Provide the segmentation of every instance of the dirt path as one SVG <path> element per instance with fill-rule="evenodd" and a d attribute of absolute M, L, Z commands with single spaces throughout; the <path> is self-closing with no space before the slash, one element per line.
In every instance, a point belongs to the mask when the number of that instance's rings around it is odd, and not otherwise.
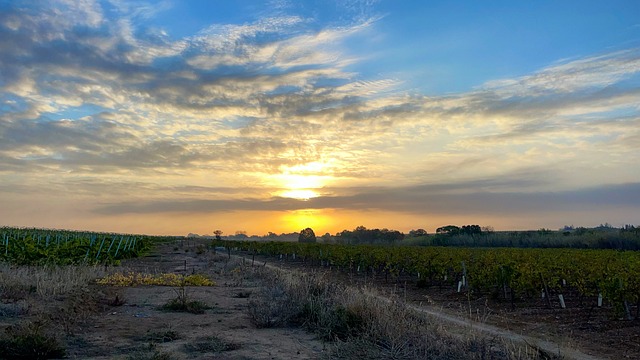
<path fill-rule="evenodd" d="M 425 314 L 432 318 L 437 319 L 446 328 L 447 332 L 453 336 L 464 338 L 468 338 L 470 333 L 479 333 L 491 337 L 496 337 L 510 341 L 519 344 L 534 346 L 550 354 L 560 354 L 567 359 L 584 360 L 611 359 L 610 357 L 600 354 L 589 354 L 572 346 L 566 345 L 560 342 L 533 336 L 524 335 L 517 332 L 482 322 L 472 320 L 467 317 L 455 315 L 434 306 L 424 305 L 416 305 L 409 303 L 405 303 L 407 307 L 417 312 Z M 268 258 L 260 257 L 259 263 L 271 268 L 288 271 L 294 270 L 299 271 L 318 271 L 317 268 L 306 268 L 299 266 L 293 266 L 289 263 L 285 263 L 277 261 Z M 380 300 L 391 303 L 393 300 L 387 296 L 379 295 L 376 297 Z M 243 255 L 232 255 L 238 257 L 244 260 Z"/>
<path fill-rule="evenodd" d="M 151 274 L 169 273 L 182 274 L 198 273 L 207 275 L 218 284 L 212 287 L 186 287 L 189 299 L 201 301 L 212 307 L 201 314 L 197 314 L 162 311 L 158 308 L 177 296 L 177 288 L 164 286 L 114 287 L 108 290 L 112 291 L 125 301 L 124 305 L 111 307 L 99 314 L 90 317 L 82 327 L 75 329 L 68 351 L 69 358 L 74 359 L 268 359 L 316 359 L 323 353 L 325 346 L 311 334 L 301 329 L 292 328 L 258 329 L 252 324 L 247 314 L 250 295 L 260 287 L 260 279 L 253 275 L 235 259 L 228 260 L 225 256 L 205 252 L 197 255 L 195 246 L 181 246 L 177 244 L 160 245 L 150 256 L 125 261 L 120 270 Z"/>
<path fill-rule="evenodd" d="M 66 335 L 68 357 L 72 359 L 209 359 L 316 359 L 327 353 L 326 345 L 304 330 L 295 328 L 257 329 L 252 323 L 247 312 L 251 294 L 258 291 L 262 280 L 256 274 L 264 266 L 285 271 L 298 270 L 318 272 L 318 268 L 307 268 L 270 259 L 262 259 L 253 266 L 249 260 L 236 255 L 216 254 L 198 242 L 159 245 L 149 256 L 123 262 L 122 267 L 113 270 L 149 274 L 205 274 L 218 284 L 212 287 L 186 287 L 189 299 L 200 301 L 212 307 L 201 314 L 181 313 L 161 311 L 160 307 L 176 297 L 180 288 L 159 286 L 114 287 L 96 286 L 94 290 L 104 292 L 125 302 L 119 306 L 110 306 L 70 329 L 71 335 Z M 570 359 L 604 359 L 604 356 L 595 356 L 548 339 L 525 335 L 516 331 L 473 320 L 451 313 L 450 309 L 442 309 L 435 306 L 419 306 L 406 301 L 405 306 L 435 320 L 449 335 L 465 339 L 478 334 L 536 346 L 549 353 L 561 354 Z M 398 296 L 377 295 L 378 299 L 387 302 L 398 301 Z"/>
<path fill-rule="evenodd" d="M 153 286 L 126 288 L 121 289 L 121 296 L 127 300 L 127 304 L 95 321 L 93 330 L 83 340 L 95 345 L 93 349 L 110 349 L 111 354 L 106 357 L 93 353 L 95 359 L 113 358 L 114 352 L 128 358 L 152 349 L 153 353 L 167 353 L 177 357 L 198 358 L 204 355 L 193 350 L 193 345 L 211 336 L 234 345 L 237 349 L 216 354 L 219 359 L 314 359 L 323 352 L 324 346 L 310 334 L 300 329 L 256 329 L 250 322 L 246 314 L 247 296 L 259 286 L 259 282 L 241 273 L 246 258 L 233 255 L 230 260 L 226 255 L 196 254 L 194 244 L 187 253 L 181 246 L 171 245 L 160 247 L 147 257 L 126 262 L 123 266 L 133 271 L 148 273 L 206 273 L 219 283 L 216 287 L 191 288 L 190 296 L 195 299 L 202 299 L 214 308 L 201 315 L 162 312 L 157 308 L 176 296 L 174 288 Z M 570 359 L 601 359 L 551 341 L 524 335 L 491 325 L 451 314 L 437 308 L 406 304 L 409 308 L 438 320 L 450 335 L 468 339 L 470 333 L 478 333 L 519 343 L 533 345 L 549 353 L 559 353 Z M 182 334 L 178 339 L 166 342 L 160 341 L 151 349 L 147 349 L 150 338 L 169 332 Z M 291 271 L 276 262 L 267 260 L 266 264 L 268 268 Z M 90 354 L 79 352 L 75 358 L 85 358 Z M 378 296 L 381 301 L 391 302 L 390 297 Z"/>
<path fill-rule="evenodd" d="M 513 342 L 535 346 L 549 353 L 560 354 L 568 359 L 583 360 L 592 360 L 603 359 L 603 357 L 597 357 L 586 354 L 578 350 L 550 341 L 538 338 L 523 335 L 491 325 L 452 315 L 446 313 L 432 308 L 423 307 L 407 304 L 408 307 L 416 311 L 427 314 L 432 317 L 468 331 L 477 331 L 484 334 L 499 337 Z"/>

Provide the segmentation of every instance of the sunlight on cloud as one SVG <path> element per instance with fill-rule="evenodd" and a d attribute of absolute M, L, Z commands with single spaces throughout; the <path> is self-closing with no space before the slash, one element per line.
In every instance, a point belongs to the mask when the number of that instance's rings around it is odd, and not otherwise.
<path fill-rule="evenodd" d="M 297 199 L 304 200 L 308 200 L 319 196 L 319 194 L 312 190 L 306 189 L 294 189 L 296 190 L 291 190 L 285 191 L 280 193 L 280 196 L 284 197 Z"/>
<path fill-rule="evenodd" d="M 308 175 L 286 174 L 281 174 L 272 176 L 276 186 L 287 190 L 285 190 L 278 193 L 279 196 L 301 199 L 310 199 L 319 196 L 316 190 L 324 186 L 328 178 L 327 176 Z"/>
<path fill-rule="evenodd" d="M 308 200 L 320 196 L 318 189 L 326 186 L 335 180 L 331 175 L 331 171 L 329 163 L 315 162 L 309 162 L 309 163 L 290 166 L 285 166 L 281 167 L 281 173 L 271 176 L 275 186 L 285 189 L 275 194 L 278 196 L 303 200 Z"/>

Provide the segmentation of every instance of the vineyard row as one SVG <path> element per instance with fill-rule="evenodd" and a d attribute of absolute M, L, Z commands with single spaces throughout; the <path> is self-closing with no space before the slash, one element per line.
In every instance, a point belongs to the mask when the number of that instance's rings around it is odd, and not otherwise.
<path fill-rule="evenodd" d="M 617 312 L 625 313 L 627 318 L 631 318 L 629 303 L 637 305 L 640 313 L 640 253 L 635 251 L 567 249 L 470 248 L 348 245 L 282 242 L 251 242 L 216 240 L 213 245 L 241 250 L 260 255 L 293 257 L 305 262 L 311 262 L 340 268 L 349 271 L 366 271 L 393 276 L 409 276 L 425 286 L 440 285 L 451 285 L 461 290 L 479 293 L 509 293 L 512 301 L 517 298 L 525 299 L 542 296 L 548 300 L 551 295 L 558 296 L 564 308 L 563 293 L 571 291 L 578 293 L 580 297 L 597 299 L 599 307 L 604 299 L 614 306 Z"/>
<path fill-rule="evenodd" d="M 101 263 L 110 264 L 117 264 L 119 260 L 138 256 L 140 252 L 149 248 L 150 242 L 148 237 L 137 235 L 51 230 L 14 228 L 2 227 L 0 231 L 0 261 L 21 265 L 48 265 L 91 264 Z"/>

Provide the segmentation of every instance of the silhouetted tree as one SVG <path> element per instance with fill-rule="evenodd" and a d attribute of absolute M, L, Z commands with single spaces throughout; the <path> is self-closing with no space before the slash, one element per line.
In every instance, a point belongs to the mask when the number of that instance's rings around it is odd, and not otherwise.
<path fill-rule="evenodd" d="M 328 233 L 328 232 L 324 234 L 321 238 L 323 242 L 328 243 L 332 241 L 332 237 L 330 233 Z"/>
<path fill-rule="evenodd" d="M 487 233 L 493 233 L 495 230 L 493 226 L 484 226 L 482 227 L 481 228 L 482 232 Z"/>
<path fill-rule="evenodd" d="M 315 243 L 316 241 L 316 237 L 314 231 L 310 228 L 304 228 L 300 233 L 298 239 L 299 242 L 306 243 Z"/>
<path fill-rule="evenodd" d="M 449 225 L 441 227 L 440 227 L 436 229 L 436 234 L 451 235 L 455 235 L 459 234 L 461 229 L 457 226 L 453 225 Z"/>
<path fill-rule="evenodd" d="M 336 235 L 336 240 L 341 243 L 358 244 L 391 244 L 397 241 L 404 239 L 404 234 L 396 230 L 382 229 L 368 229 L 363 226 L 358 226 L 352 231 L 345 230 L 337 234 Z"/>
<path fill-rule="evenodd" d="M 422 236 L 424 236 L 428 234 L 426 230 L 422 229 L 418 229 L 414 230 L 411 230 L 409 231 L 409 235 L 413 237 Z"/>
<path fill-rule="evenodd" d="M 471 235 L 481 234 L 482 232 L 481 227 L 478 225 L 463 225 L 461 229 L 460 228 L 460 233 L 464 234 Z"/>
<path fill-rule="evenodd" d="M 219 230 L 215 230 L 214 233 L 216 240 L 221 240 L 221 236 L 223 233 L 223 231 Z"/>

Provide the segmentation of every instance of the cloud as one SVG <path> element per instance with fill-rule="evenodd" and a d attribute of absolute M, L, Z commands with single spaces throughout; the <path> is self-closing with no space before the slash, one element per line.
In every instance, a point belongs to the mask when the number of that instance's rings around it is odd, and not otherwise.
<path fill-rule="evenodd" d="M 494 206 L 497 211 L 515 211 L 517 206 L 542 211 L 545 200 L 567 210 L 560 198 L 580 204 L 579 196 L 596 203 L 595 194 L 615 194 L 636 189 L 622 184 L 637 182 L 640 129 L 640 50 L 635 48 L 562 61 L 521 77 L 491 81 L 463 93 L 434 96 L 403 92 L 401 81 L 380 76 L 366 78 L 357 72 L 362 56 L 345 45 L 356 36 L 377 31 L 377 20 L 368 1 L 335 2 L 334 7 L 360 15 L 324 23 L 302 11 L 305 5 L 294 2 L 275 2 L 274 11 L 244 24 L 212 24 L 192 36 L 176 39 L 158 28 L 144 28 L 140 19 L 151 19 L 171 4 L 121 1 L 58 1 L 52 2 L 3 3 L 0 17 L 0 175 L 5 193 L 33 190 L 62 179 L 69 184 L 83 183 L 81 197 L 100 193 L 101 185 L 114 195 L 100 212 L 210 211 L 262 209 L 280 211 L 303 208 L 390 208 L 396 211 L 444 211 L 464 213 Z M 328 177 L 325 195 L 305 202 L 270 197 L 284 185 L 272 182 L 273 176 L 299 171 L 312 162 L 324 165 L 303 175 Z M 139 192 L 139 204 L 119 201 L 114 196 L 136 194 L 134 190 L 115 191 L 126 184 Z M 59 193 L 73 193 L 72 187 L 57 186 Z M 164 186 L 149 186 L 161 177 Z M 541 174 L 554 182 L 538 181 Z M 23 184 L 27 173 L 34 178 Z"/>
<path fill-rule="evenodd" d="M 4 78 L 3 92 L 19 97 L 25 109 L 3 113 L 3 131 L 13 152 L 4 154 L 17 160 L 29 159 L 29 163 L 48 162 L 95 171 L 101 167 L 184 167 L 195 161 L 216 161 L 222 159 L 252 163 L 254 168 L 263 166 L 266 154 L 275 165 L 289 162 L 282 154 L 300 145 L 288 138 L 256 134 L 234 124 L 237 117 L 253 117 L 253 126 L 274 130 L 280 136 L 281 127 L 293 126 L 310 133 L 319 130 L 320 124 L 304 120 L 286 123 L 288 117 L 307 113 L 305 106 L 316 107 L 333 106 L 343 101 L 329 90 L 323 96 L 316 87 L 319 82 L 349 79 L 326 49 L 358 29 L 326 29 L 315 33 L 294 31 L 291 27 L 304 21 L 294 15 L 260 20 L 253 24 L 213 26 L 193 37 L 173 42 L 163 38 L 152 40 L 137 37 L 129 17 L 110 19 L 103 16 L 98 2 L 77 3 L 52 4 L 56 10 L 76 5 L 74 14 L 90 17 L 87 21 L 65 16 L 59 10 L 46 14 L 10 6 L 0 29 L 4 36 L 2 67 L 16 76 Z M 61 114 L 92 104 L 107 109 L 110 121 L 102 121 L 99 114 L 82 119 L 74 118 L 53 122 L 47 114 Z M 114 2 L 121 13 L 133 11 L 134 16 L 149 16 L 146 5 Z M 212 66 L 196 66 L 206 56 L 224 68 L 212 72 Z M 230 123 L 234 128 L 225 128 L 222 123 Z M 266 43 L 256 38 L 268 37 Z M 350 93 L 340 97 L 354 96 Z"/>
<path fill-rule="evenodd" d="M 533 74 L 515 79 L 497 80 L 486 83 L 483 88 L 494 91 L 504 96 L 521 96 L 544 95 L 550 92 L 555 93 L 573 93 L 577 91 L 607 87 L 640 72 L 640 49 L 629 49 L 570 61 L 553 65 Z"/>
<path fill-rule="evenodd" d="M 166 0 L 149 2 L 136 0 L 137 1 L 123 0 L 110 0 L 109 4 L 115 7 L 121 15 L 130 18 L 140 18 L 147 19 L 152 18 L 161 12 L 171 10 L 171 2 Z"/>
<path fill-rule="evenodd" d="M 99 206 L 94 210 L 100 214 L 108 215 L 136 213 L 140 214 L 161 213 L 210 213 L 244 211 L 286 211 L 308 209 L 378 210 L 405 213 L 450 215 L 510 215 L 517 213 L 524 215 L 560 211 L 567 212 L 584 210 L 591 207 L 610 208 L 625 208 L 639 210 L 640 192 L 640 182 L 615 185 L 605 185 L 594 188 L 553 192 L 491 192 L 487 191 L 441 192 L 443 188 L 458 190 L 459 186 L 434 185 L 397 188 L 380 188 L 345 196 L 323 196 L 307 200 L 300 200 L 276 197 L 264 200 L 258 199 L 211 199 L 207 200 L 177 199 L 136 202 L 124 202 Z"/>

